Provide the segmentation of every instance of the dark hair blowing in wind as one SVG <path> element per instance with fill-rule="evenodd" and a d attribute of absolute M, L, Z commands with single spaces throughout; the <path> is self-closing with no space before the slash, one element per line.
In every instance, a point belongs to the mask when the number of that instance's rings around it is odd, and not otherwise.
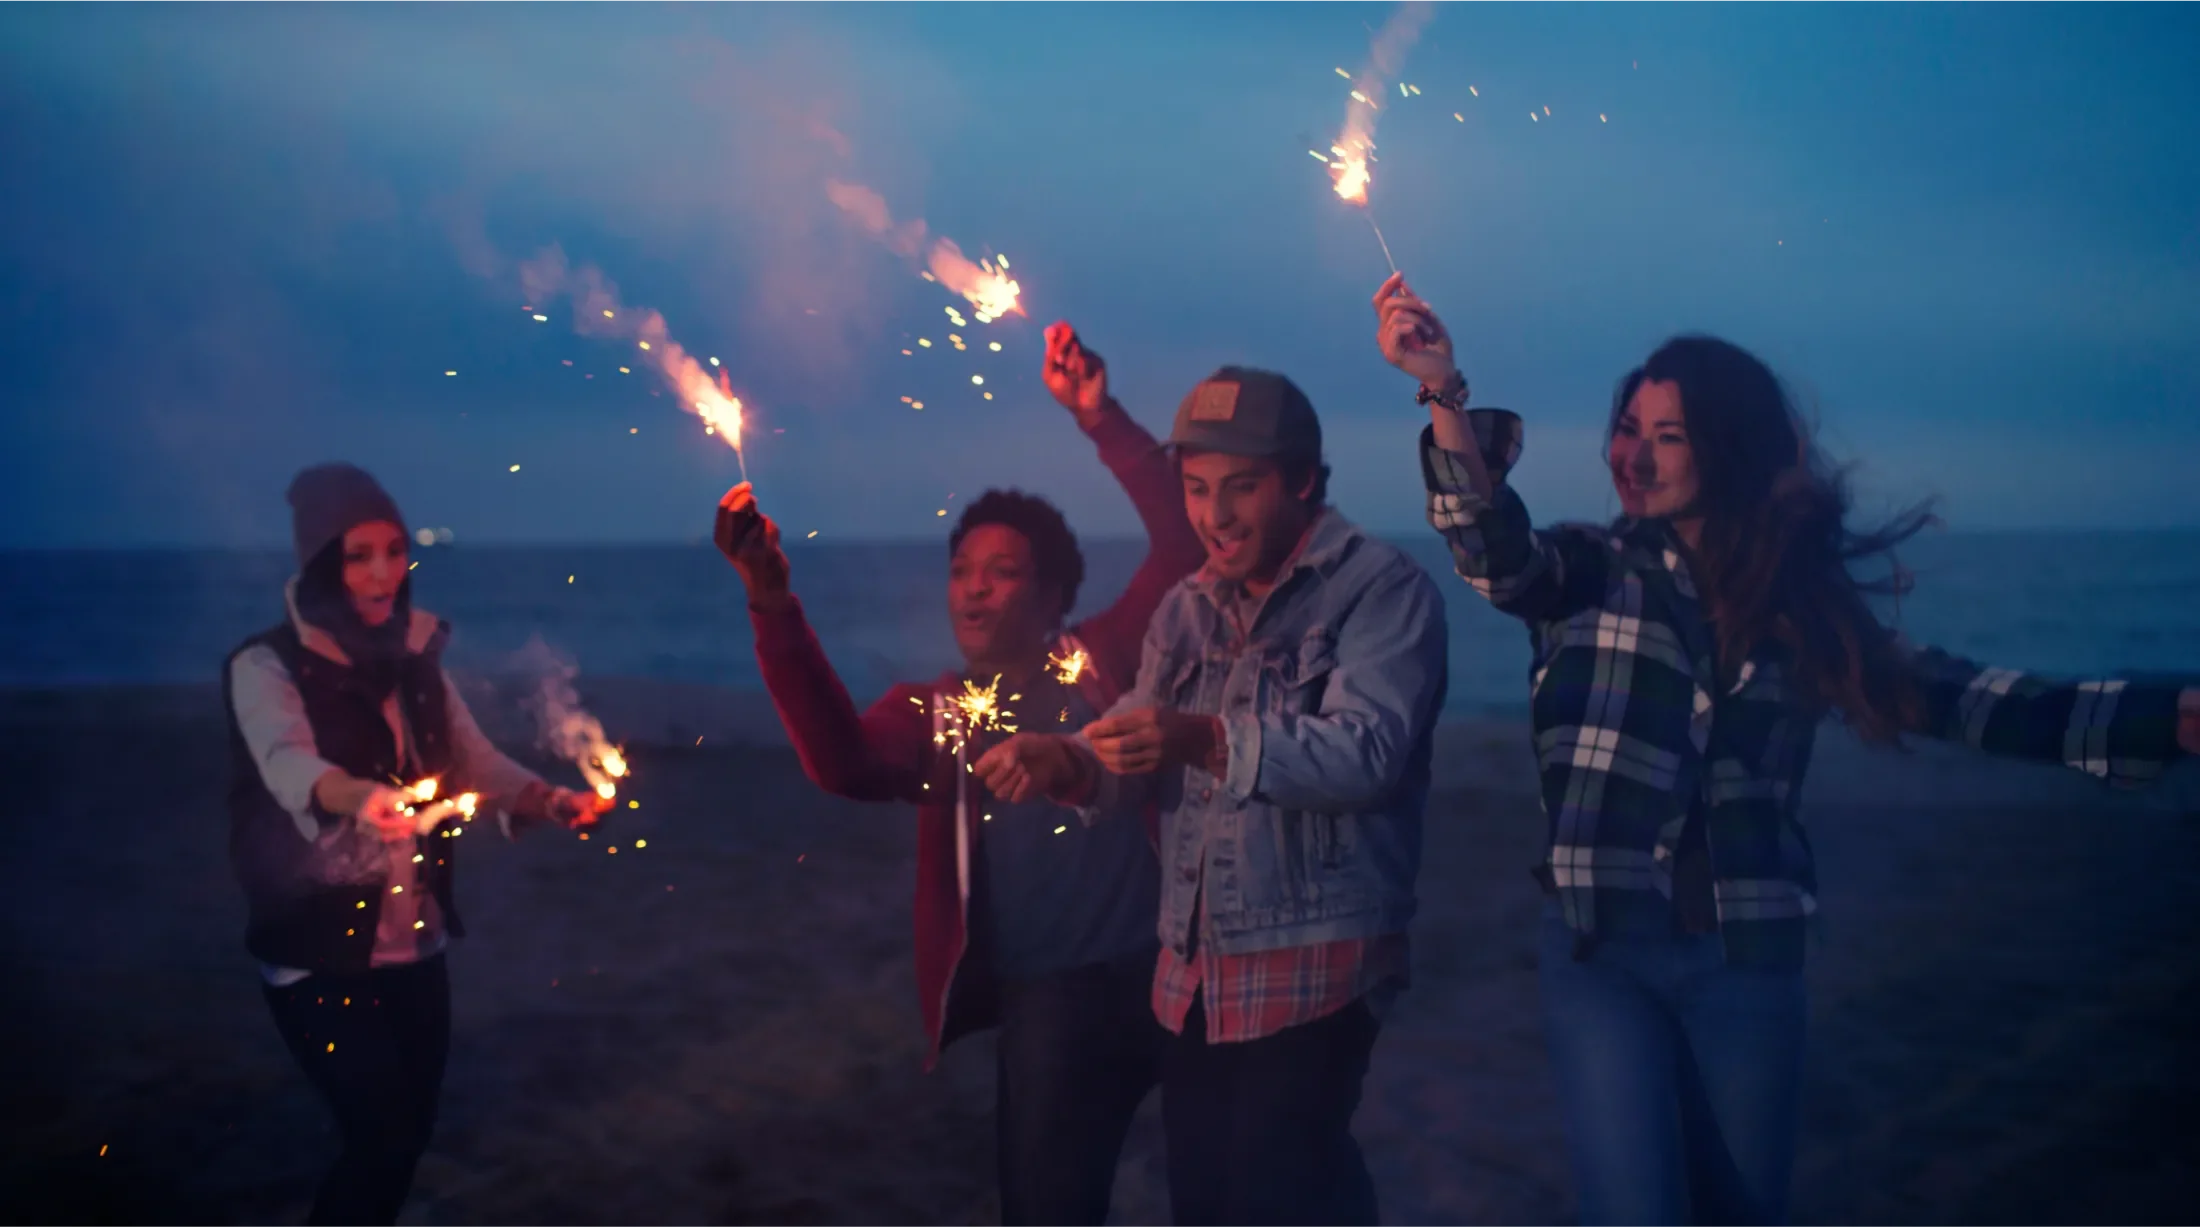
<path fill-rule="evenodd" d="M 1826 461 L 1777 376 L 1753 354 L 1718 338 L 1694 335 L 1670 339 L 1618 384 L 1607 439 L 1642 382 L 1675 382 L 1700 488 L 1693 510 L 1702 517 L 1702 537 L 1691 569 L 1713 628 L 1720 671 L 1731 680 L 1748 654 L 1768 641 L 1788 650 L 1797 698 L 1808 706 L 1839 711 L 1865 741 L 1893 743 L 1916 719 L 1918 698 L 1906 677 L 1894 632 L 1880 621 L 1866 598 L 1907 592 L 1910 576 L 1891 558 L 1893 549 L 1935 521 L 1929 504 L 1915 505 L 1869 531 L 1849 525 L 1852 500 L 1845 472 Z M 1851 572 L 1851 563 L 1887 555 L 1890 573 L 1882 580 L 1861 580 Z"/>

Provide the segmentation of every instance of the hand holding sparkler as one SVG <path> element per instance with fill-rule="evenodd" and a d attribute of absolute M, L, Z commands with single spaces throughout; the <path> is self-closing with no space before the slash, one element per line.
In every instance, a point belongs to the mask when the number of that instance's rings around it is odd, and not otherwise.
<path fill-rule="evenodd" d="M 780 545 L 780 530 L 777 523 L 760 511 L 750 483 L 744 481 L 731 488 L 718 505 L 714 530 L 714 543 L 739 573 L 748 592 L 751 605 L 759 607 L 784 601 L 790 592 L 790 565 Z"/>
<path fill-rule="evenodd" d="M 1146 774 L 1171 766 L 1197 766 L 1220 778 L 1227 770 L 1227 739 L 1219 718 L 1156 707 L 1139 709 L 1102 718 L 1085 727 L 1082 733 L 1104 768 L 1116 775 Z"/>
<path fill-rule="evenodd" d="M 415 838 L 416 828 L 411 809 L 413 798 L 403 791 L 382 785 L 372 785 L 358 803 L 352 815 L 362 827 L 376 835 L 386 843 L 399 843 Z"/>
<path fill-rule="evenodd" d="M 1452 339 L 1432 308 L 1406 285 L 1402 274 L 1394 274 L 1383 282 L 1372 300 L 1379 319 L 1377 341 L 1385 360 L 1419 380 L 1432 393 L 1443 393 L 1458 375 Z"/>
<path fill-rule="evenodd" d="M 1045 329 L 1045 352 L 1042 377 L 1048 389 L 1059 403 L 1077 415 L 1081 425 L 1089 423 L 1111 400 L 1106 364 L 1100 355 L 1086 348 L 1074 328 L 1065 321 L 1058 321 Z"/>
<path fill-rule="evenodd" d="M 1075 804 L 1092 792 L 1092 782 L 1085 758 L 1070 746 L 1066 737 L 1021 732 L 987 750 L 973 765 L 973 773 L 989 791 L 1006 803 L 1016 804 L 1038 796 L 1063 804 Z"/>
<path fill-rule="evenodd" d="M 514 801 L 513 812 L 524 818 L 556 823 L 572 830 L 595 825 L 599 820 L 600 813 L 608 809 L 608 799 L 568 788 L 537 784 L 527 787 Z"/>

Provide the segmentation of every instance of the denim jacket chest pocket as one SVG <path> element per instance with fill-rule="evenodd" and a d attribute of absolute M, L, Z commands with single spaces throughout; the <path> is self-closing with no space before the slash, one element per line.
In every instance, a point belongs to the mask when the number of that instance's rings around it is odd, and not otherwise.
<path fill-rule="evenodd" d="M 1259 701 L 1264 714 L 1285 715 L 1304 715 L 1318 712 L 1330 678 L 1336 667 L 1336 637 L 1328 628 L 1317 627 L 1296 637 L 1263 644 L 1259 655 Z"/>
<path fill-rule="evenodd" d="M 1260 655 L 1258 702 L 1264 715 L 1285 718 L 1318 715 L 1337 666 L 1337 640 L 1333 630 L 1317 626 L 1294 637 L 1288 636 L 1264 645 Z M 1339 886 L 1328 873 L 1342 866 L 1356 847 L 1356 819 L 1347 815 L 1274 808 L 1276 845 L 1286 867 L 1285 880 L 1298 886 L 1309 900 L 1318 900 Z"/>

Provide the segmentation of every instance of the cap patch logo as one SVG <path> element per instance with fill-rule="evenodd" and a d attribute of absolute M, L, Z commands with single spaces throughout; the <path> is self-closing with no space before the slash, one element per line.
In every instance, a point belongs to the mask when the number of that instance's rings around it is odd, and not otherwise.
<path fill-rule="evenodd" d="M 1241 385 L 1235 382 L 1216 381 L 1201 385 L 1196 394 L 1190 412 L 1191 421 L 1231 421 L 1234 417 Z"/>

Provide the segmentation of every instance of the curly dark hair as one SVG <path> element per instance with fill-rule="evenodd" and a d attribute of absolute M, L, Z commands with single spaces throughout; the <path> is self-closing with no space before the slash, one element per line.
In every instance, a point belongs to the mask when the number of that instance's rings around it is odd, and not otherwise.
<path fill-rule="evenodd" d="M 981 525 L 997 524 L 1019 533 L 1029 543 L 1038 582 L 1059 591 L 1063 617 L 1073 608 L 1085 574 L 1085 561 L 1077 539 L 1060 511 L 1046 499 L 1014 489 L 990 489 L 966 506 L 949 539 L 951 559 L 968 533 Z"/>

